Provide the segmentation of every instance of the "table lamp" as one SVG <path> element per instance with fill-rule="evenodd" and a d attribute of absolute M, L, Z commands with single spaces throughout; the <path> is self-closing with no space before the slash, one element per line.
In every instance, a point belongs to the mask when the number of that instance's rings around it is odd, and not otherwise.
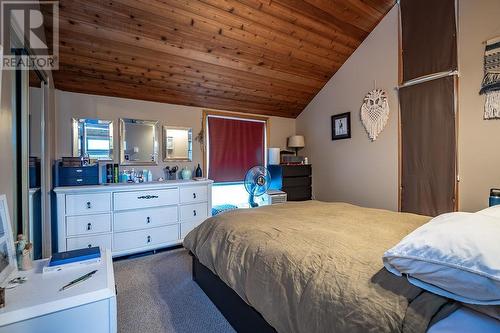
<path fill-rule="evenodd" d="M 291 148 L 295 148 L 295 153 L 297 157 L 298 155 L 298 150 L 301 148 L 305 147 L 305 145 L 304 136 L 300 135 L 296 135 L 288 137 L 288 141 L 287 146 Z"/>

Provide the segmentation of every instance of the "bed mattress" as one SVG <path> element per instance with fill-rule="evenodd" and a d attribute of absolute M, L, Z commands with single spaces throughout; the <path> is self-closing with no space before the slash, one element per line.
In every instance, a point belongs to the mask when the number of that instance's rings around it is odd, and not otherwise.
<path fill-rule="evenodd" d="M 186 236 L 184 246 L 192 252 L 204 266 L 208 268 L 239 295 L 246 303 L 253 307 L 279 332 L 425 332 L 430 322 L 444 317 L 456 309 L 447 299 L 426 292 L 408 283 L 406 279 L 391 274 L 382 267 L 382 254 L 416 228 L 428 221 L 429 217 L 364 208 L 342 203 L 328 203 L 309 201 L 227 212 L 207 220 Z"/>

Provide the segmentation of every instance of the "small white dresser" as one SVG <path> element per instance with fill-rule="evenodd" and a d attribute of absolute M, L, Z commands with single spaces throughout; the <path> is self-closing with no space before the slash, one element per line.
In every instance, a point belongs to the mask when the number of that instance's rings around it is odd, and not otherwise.
<path fill-rule="evenodd" d="M 100 246 L 112 250 L 113 256 L 126 255 L 181 244 L 185 235 L 211 215 L 211 193 L 212 181 L 177 180 L 171 181 L 136 184 L 117 184 L 86 186 L 60 187 L 53 189 L 57 196 L 57 236 L 58 252 L 87 247 Z"/>
<path fill-rule="evenodd" d="M 30 271 L 14 273 L 12 277 L 27 276 L 27 281 L 13 289 L 6 289 L 6 306 L 0 310 L 0 333 L 25 333 L 29 332 L 44 333 L 68 332 L 75 333 L 117 333 L 117 325 L 116 292 L 111 254 L 108 250 L 101 249 L 102 259 L 99 264 L 42 274 L 42 269 L 48 260 L 39 260 L 34 262 L 34 268 Z M 98 270 L 91 278 L 61 292 L 60 288 L 77 278 L 88 273 L 93 270 Z"/>

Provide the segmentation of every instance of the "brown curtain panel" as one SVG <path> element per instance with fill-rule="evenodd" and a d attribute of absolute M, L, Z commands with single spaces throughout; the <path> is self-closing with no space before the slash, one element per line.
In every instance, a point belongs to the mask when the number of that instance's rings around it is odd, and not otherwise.
<path fill-rule="evenodd" d="M 449 76 L 444 78 L 434 80 L 400 89 L 399 93 L 401 112 L 402 169 L 401 178 L 402 191 L 401 196 L 401 211 L 433 216 L 455 210 L 456 156 L 454 77 Z"/>
<path fill-rule="evenodd" d="M 402 0 L 400 5 L 401 11 L 403 63 L 403 81 L 405 82 L 420 77 L 436 73 L 457 69 L 457 52 L 456 33 L 455 10 L 455 0 Z"/>

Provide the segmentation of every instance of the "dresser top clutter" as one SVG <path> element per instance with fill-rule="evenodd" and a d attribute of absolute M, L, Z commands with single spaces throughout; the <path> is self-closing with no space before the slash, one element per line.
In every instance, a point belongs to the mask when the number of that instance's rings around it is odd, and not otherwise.
<path fill-rule="evenodd" d="M 212 180 L 203 180 L 174 180 L 140 183 L 114 183 L 108 184 L 58 187 L 54 189 L 57 199 L 57 252 L 97 246 L 111 250 L 113 257 L 154 250 L 181 244 L 185 235 L 211 215 L 211 194 Z"/>
<path fill-rule="evenodd" d="M 85 193 L 86 191 L 93 192 L 126 191 L 146 189 L 164 188 L 170 186 L 174 187 L 181 185 L 181 186 L 192 185 L 190 186 L 213 184 L 213 181 L 208 179 L 200 180 L 188 180 L 179 179 L 175 180 L 156 181 L 139 183 L 104 183 L 97 185 L 88 185 L 68 186 L 54 187 L 54 193 Z"/>

